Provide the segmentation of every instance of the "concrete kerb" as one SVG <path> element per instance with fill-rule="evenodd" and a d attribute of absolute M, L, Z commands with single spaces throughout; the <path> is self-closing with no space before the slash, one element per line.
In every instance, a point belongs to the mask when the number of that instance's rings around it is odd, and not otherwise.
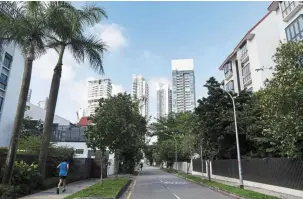
<path fill-rule="evenodd" d="M 127 183 L 123 186 L 115 197 L 108 198 L 100 197 L 80 197 L 75 199 L 119 199 L 124 193 L 127 189 L 130 184 L 131 184 L 132 180 L 133 179 L 129 179 Z"/>
<path fill-rule="evenodd" d="M 196 182 L 192 180 L 185 177 L 180 176 L 177 174 L 173 174 L 178 177 L 186 180 L 199 185 L 202 186 L 206 187 L 210 189 L 223 195 L 229 196 L 237 199 L 246 199 L 246 198 L 238 196 L 227 191 L 220 189 L 216 187 L 209 186 L 205 184 L 200 182 Z"/>

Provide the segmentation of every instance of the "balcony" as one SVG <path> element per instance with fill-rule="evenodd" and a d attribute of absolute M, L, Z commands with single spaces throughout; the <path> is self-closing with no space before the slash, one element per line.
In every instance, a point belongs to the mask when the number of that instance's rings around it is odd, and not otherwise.
<path fill-rule="evenodd" d="M 280 3 L 283 19 L 284 22 L 288 22 L 303 6 L 303 2 L 301 1 L 284 1 Z"/>
<path fill-rule="evenodd" d="M 231 78 L 233 74 L 232 68 L 232 64 L 230 61 L 224 65 L 224 69 L 225 79 L 227 80 Z"/>

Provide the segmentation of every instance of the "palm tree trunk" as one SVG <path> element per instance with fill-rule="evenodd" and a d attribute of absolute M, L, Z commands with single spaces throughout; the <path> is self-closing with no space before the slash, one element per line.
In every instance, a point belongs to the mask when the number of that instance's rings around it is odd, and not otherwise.
<path fill-rule="evenodd" d="M 51 138 L 52 134 L 53 123 L 57 100 L 60 84 L 62 69 L 62 63 L 65 47 L 66 46 L 62 46 L 59 55 L 58 61 L 55 67 L 51 84 L 48 103 L 47 104 L 46 114 L 44 124 L 42 140 L 40 148 L 39 161 L 39 171 L 40 171 L 43 178 L 45 177 L 45 167 L 47 156 L 47 152 Z"/>
<path fill-rule="evenodd" d="M 8 150 L 6 161 L 4 167 L 4 169 L 2 181 L 3 184 L 10 184 L 11 179 L 13 171 L 14 163 L 16 156 L 18 144 L 18 140 L 20 135 L 21 128 L 24 117 L 24 114 L 26 106 L 27 99 L 30 83 L 32 71 L 32 66 L 34 58 L 34 46 L 35 45 L 31 44 L 25 61 L 24 70 L 21 88 L 19 96 L 17 109 L 13 127 L 12 132 L 10 143 Z"/>

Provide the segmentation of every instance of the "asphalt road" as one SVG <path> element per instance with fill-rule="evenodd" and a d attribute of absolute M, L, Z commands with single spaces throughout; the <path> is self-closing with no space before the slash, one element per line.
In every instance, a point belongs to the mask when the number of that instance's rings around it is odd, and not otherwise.
<path fill-rule="evenodd" d="M 174 175 L 165 172 L 153 167 L 149 167 L 145 166 L 140 174 L 137 178 L 136 183 L 131 195 L 131 199 L 204 199 L 231 199 L 231 197 L 226 196 L 211 190 L 205 187 L 187 181 Z"/>

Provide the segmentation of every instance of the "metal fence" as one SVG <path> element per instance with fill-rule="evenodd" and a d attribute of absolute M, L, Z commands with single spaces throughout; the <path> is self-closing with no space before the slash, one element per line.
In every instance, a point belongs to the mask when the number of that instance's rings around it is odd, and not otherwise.
<path fill-rule="evenodd" d="M 303 189 L 303 161 L 291 159 L 283 158 L 268 158 L 264 159 L 260 159 L 242 160 L 243 176 L 244 180 L 273 185 L 278 186 L 301 190 Z M 222 176 L 233 178 L 238 178 L 238 165 L 236 159 L 231 159 L 229 160 L 216 160 L 212 162 L 212 174 Z M 195 166 L 194 170 L 198 168 Z"/>
<path fill-rule="evenodd" d="M 85 127 L 79 127 L 68 125 L 64 126 L 62 125 L 54 127 L 53 132 L 52 138 L 52 142 L 85 142 L 85 138 L 84 134 L 85 130 Z"/>
<path fill-rule="evenodd" d="M 193 159 L 193 171 L 198 172 L 202 172 L 202 163 L 200 158 L 196 158 L 198 159 Z M 203 173 L 206 173 L 206 162 L 207 161 L 203 160 Z"/>

